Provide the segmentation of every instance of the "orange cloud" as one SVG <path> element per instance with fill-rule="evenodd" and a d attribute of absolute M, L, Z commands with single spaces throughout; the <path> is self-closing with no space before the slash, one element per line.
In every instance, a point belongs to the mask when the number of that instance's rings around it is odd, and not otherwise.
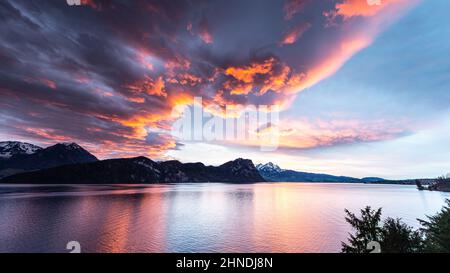
<path fill-rule="evenodd" d="M 259 94 L 262 95 L 271 90 L 275 92 L 279 92 L 283 90 L 283 89 L 286 85 L 286 82 L 289 77 L 291 70 L 288 66 L 283 64 L 280 69 L 278 73 L 271 73 L 268 79 L 265 80 L 264 83 L 260 89 Z"/>
<path fill-rule="evenodd" d="M 134 93 L 138 95 L 142 93 L 145 93 L 152 96 L 167 97 L 167 94 L 165 90 L 165 84 L 164 80 L 162 76 L 157 77 L 155 81 L 151 78 L 147 76 L 146 75 L 144 79 L 133 84 L 127 85 L 124 87 L 126 88 Z"/>
<path fill-rule="evenodd" d="M 225 74 L 233 76 L 236 79 L 241 81 L 245 83 L 252 83 L 254 80 L 255 75 L 260 74 L 266 74 L 270 72 L 275 62 L 275 58 L 270 58 L 266 60 L 265 60 L 261 63 L 253 63 L 247 66 L 241 67 L 230 67 L 225 70 Z"/>
<path fill-rule="evenodd" d="M 127 101 L 135 103 L 143 103 L 145 102 L 145 98 L 141 97 L 136 97 L 138 96 L 132 97 L 134 96 L 128 96 L 130 97 L 126 97 Z"/>
<path fill-rule="evenodd" d="M 253 92 L 258 95 L 265 95 L 269 90 L 286 95 L 300 92 L 316 84 L 322 80 L 331 76 L 339 70 L 345 62 L 355 54 L 369 45 L 372 41 L 372 36 L 359 34 L 352 37 L 344 38 L 339 42 L 322 58 L 318 60 L 305 71 L 301 72 L 296 71 L 285 64 L 280 62 L 273 58 L 266 59 L 262 62 L 257 62 L 241 67 L 231 67 L 225 70 L 225 74 L 233 77 L 236 81 L 226 81 L 223 86 L 224 90 L 228 90 L 233 95 L 246 95 Z M 283 97 L 278 98 L 282 101 Z"/>
<path fill-rule="evenodd" d="M 288 105 L 288 102 L 283 102 L 284 99 L 290 100 L 289 94 L 294 94 L 302 91 L 316 84 L 322 80 L 331 76 L 339 70 L 345 62 L 355 54 L 369 45 L 372 41 L 372 36 L 362 34 L 358 34 L 351 37 L 347 37 L 336 43 L 324 57 L 315 61 L 309 68 L 304 71 L 295 71 L 294 69 L 274 58 L 270 58 L 257 62 L 253 62 L 248 65 L 237 67 L 230 67 L 225 70 L 225 75 L 232 76 L 232 79 L 224 82 L 222 92 L 220 95 L 222 101 L 224 101 L 224 90 L 233 95 L 247 95 L 251 93 L 260 96 L 264 95 L 270 90 L 281 95 L 277 99 L 273 99 L 272 103 L 276 102 L 283 105 Z M 225 100 L 230 104 L 230 100 Z"/>
<path fill-rule="evenodd" d="M 62 134 L 58 133 L 56 130 L 52 129 L 42 129 L 36 128 L 22 127 L 22 129 L 31 135 L 34 135 L 34 137 L 42 139 L 50 140 L 54 142 L 66 142 L 71 141 L 71 138 Z M 17 126 L 18 129 L 21 126 Z"/>
<path fill-rule="evenodd" d="M 367 17 L 375 15 L 389 6 L 396 3 L 403 2 L 405 0 L 380 0 L 369 2 L 372 0 L 345 0 L 344 2 L 336 4 L 336 13 L 347 18 L 357 16 L 362 16 Z"/>
<path fill-rule="evenodd" d="M 92 145 L 88 143 L 84 144 L 85 147 L 99 158 L 119 158 L 136 157 L 136 151 L 139 151 L 139 155 L 146 156 L 150 158 L 164 158 L 164 152 L 168 150 L 173 149 L 177 147 L 177 142 L 171 137 L 167 135 L 157 135 L 158 141 L 153 142 L 149 143 L 145 140 L 137 140 L 131 139 L 123 141 L 119 144 L 113 141 L 103 141 L 99 144 Z"/>
<path fill-rule="evenodd" d="M 126 126 L 132 129 L 133 133 L 123 137 L 131 139 L 143 139 L 147 136 L 147 132 L 146 127 L 150 126 L 155 127 L 159 120 L 165 115 L 156 114 L 143 113 L 140 115 L 136 115 L 129 118 L 112 118 L 112 120 L 119 123 L 124 126 Z"/>
<path fill-rule="evenodd" d="M 299 38 L 303 36 L 303 35 L 311 26 L 311 24 L 309 23 L 303 23 L 289 30 L 284 36 L 282 40 L 282 44 L 292 44 L 296 42 Z"/>
<path fill-rule="evenodd" d="M 161 75 L 160 77 L 156 78 L 158 79 L 152 83 L 150 87 L 146 89 L 147 94 L 152 95 L 164 97 L 167 97 L 167 94 L 164 89 L 165 89 L 165 84 L 163 79 Z"/>
<path fill-rule="evenodd" d="M 349 38 L 340 42 L 340 44 L 335 45 L 334 51 L 326 58 L 325 58 L 316 64 L 304 73 L 302 73 L 292 76 L 289 81 L 287 91 L 289 93 L 296 93 L 312 86 L 316 84 L 322 80 L 331 76 L 341 68 L 344 63 L 356 53 L 366 47 L 373 41 L 371 37 L 360 36 L 360 37 Z"/>
<path fill-rule="evenodd" d="M 93 143 L 76 140 L 82 146 L 99 158 L 107 159 L 112 158 L 125 158 L 138 156 L 145 156 L 151 158 L 157 158 L 162 159 L 165 157 L 163 152 L 177 147 L 177 144 L 175 140 L 169 136 L 159 135 L 160 140 L 153 143 L 149 143 L 144 140 L 127 139 L 123 140 L 119 143 L 109 140 L 103 140 L 97 143 Z M 49 139 L 48 144 L 54 144 L 54 140 Z M 88 132 L 95 129 L 87 128 Z M 137 155 L 136 151 L 140 151 Z M 69 140 L 74 142 L 74 139 Z"/>
<path fill-rule="evenodd" d="M 223 86 L 226 89 L 231 90 L 230 93 L 230 94 L 235 95 L 245 95 L 249 94 L 252 90 L 253 87 L 252 84 L 248 83 L 234 83 L 231 81 L 226 81 Z"/>
<path fill-rule="evenodd" d="M 177 74 L 175 77 L 167 79 L 167 81 L 174 84 L 187 85 L 193 87 L 203 82 L 202 78 L 192 74 L 185 72 L 186 73 Z"/>
<path fill-rule="evenodd" d="M 232 76 L 232 80 L 225 81 L 222 87 L 233 95 L 246 95 L 254 91 L 256 95 L 263 95 L 270 90 L 277 92 L 281 92 L 285 86 L 290 74 L 291 70 L 288 66 L 280 62 L 274 58 L 270 57 L 262 61 L 256 62 L 252 62 L 251 64 L 240 67 L 230 67 L 225 70 L 225 75 Z"/>

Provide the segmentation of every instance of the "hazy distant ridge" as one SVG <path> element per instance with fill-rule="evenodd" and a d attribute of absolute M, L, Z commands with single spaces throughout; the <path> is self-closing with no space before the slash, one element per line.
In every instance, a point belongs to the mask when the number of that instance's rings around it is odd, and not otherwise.
<path fill-rule="evenodd" d="M 362 179 L 352 177 L 342 176 L 335 176 L 326 174 L 322 174 L 303 172 L 282 169 L 277 165 L 271 162 L 264 164 L 259 164 L 256 166 L 260 173 L 265 179 L 269 181 L 280 182 L 346 182 L 359 183 L 378 182 L 385 181 L 384 179 L 375 177 L 362 178 Z"/>

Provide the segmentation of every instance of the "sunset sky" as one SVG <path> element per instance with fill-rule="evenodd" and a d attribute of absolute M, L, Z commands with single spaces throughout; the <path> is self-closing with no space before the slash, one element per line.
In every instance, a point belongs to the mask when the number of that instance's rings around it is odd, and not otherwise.
<path fill-rule="evenodd" d="M 283 168 L 358 177 L 375 176 L 398 179 L 402 178 L 433 177 L 450 172 L 450 21 L 448 17 L 450 2 L 446 0 L 381 0 L 381 5 L 369 5 L 366 0 L 306 0 L 166 1 L 84 0 L 81 6 L 69 6 L 65 0 L 34 1 L 26 0 L 1 0 L 0 9 L 0 140 L 18 140 L 46 146 L 59 142 L 76 142 L 100 158 L 111 158 L 144 155 L 156 160 L 176 159 L 186 162 L 200 161 L 215 165 L 240 157 L 252 159 L 256 163 L 274 162 Z M 278 150 L 266 153 L 245 141 L 184 141 L 169 134 L 175 118 L 171 113 L 175 106 L 191 106 L 194 97 L 201 97 L 204 105 L 277 105 L 281 108 L 279 128 L 282 133 Z"/>

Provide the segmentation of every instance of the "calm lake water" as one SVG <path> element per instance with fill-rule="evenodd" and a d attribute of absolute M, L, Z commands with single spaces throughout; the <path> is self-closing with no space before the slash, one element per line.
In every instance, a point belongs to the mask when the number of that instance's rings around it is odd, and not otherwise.
<path fill-rule="evenodd" d="M 146 186 L 120 185 L 84 186 L 34 186 L 0 185 L 0 252 L 68 252 L 65 245 L 70 241 L 80 241 L 82 252 L 340 252 L 340 242 L 346 239 L 350 228 L 344 220 L 344 208 L 355 212 L 364 206 L 383 207 L 383 216 L 400 217 L 409 224 L 418 227 L 417 218 L 423 218 L 440 210 L 446 198 L 450 198 L 450 193 L 419 191 L 413 186 L 350 184 L 294 183 L 228 184 L 197 184 L 152 185 Z"/>

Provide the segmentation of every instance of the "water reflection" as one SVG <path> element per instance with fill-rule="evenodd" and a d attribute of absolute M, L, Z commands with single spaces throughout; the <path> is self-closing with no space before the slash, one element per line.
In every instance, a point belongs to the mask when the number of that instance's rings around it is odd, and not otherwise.
<path fill-rule="evenodd" d="M 265 183 L 244 185 L 214 184 L 190 184 L 135 186 L 131 185 L 69 186 L 0 186 L 0 252 L 66 252 L 65 247 L 68 241 L 80 241 L 83 252 L 335 252 L 340 250 L 340 242 L 346 239 L 349 227 L 344 220 L 344 208 L 356 211 L 365 206 L 383 207 L 384 216 L 400 217 L 410 225 L 419 226 L 415 218 L 423 218 L 425 214 L 432 214 L 439 210 L 450 194 L 434 192 L 421 192 L 410 186 L 337 184 Z"/>

